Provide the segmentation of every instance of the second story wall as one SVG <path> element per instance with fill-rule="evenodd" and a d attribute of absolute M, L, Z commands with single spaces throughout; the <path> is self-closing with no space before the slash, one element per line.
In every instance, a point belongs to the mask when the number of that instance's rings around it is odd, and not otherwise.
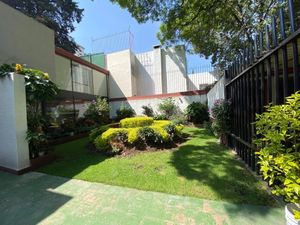
<path fill-rule="evenodd" d="M 62 90 L 88 94 L 98 96 L 107 97 L 107 81 L 108 71 L 105 70 L 78 57 L 62 49 L 57 48 L 55 58 L 55 70 L 56 76 L 53 80 L 58 86 Z"/>
<path fill-rule="evenodd" d="M 25 64 L 29 67 L 36 68 L 48 73 L 52 79 L 55 75 L 54 62 L 55 49 L 54 44 L 54 31 L 42 24 L 5 4 L 0 1 L 0 64 L 7 63 L 7 64 L 16 63 Z"/>

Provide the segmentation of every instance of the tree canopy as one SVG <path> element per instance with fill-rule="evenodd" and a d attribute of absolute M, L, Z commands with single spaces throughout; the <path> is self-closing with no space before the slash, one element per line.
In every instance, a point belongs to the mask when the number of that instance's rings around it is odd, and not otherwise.
<path fill-rule="evenodd" d="M 246 43 L 252 40 L 252 34 L 262 28 L 268 18 L 275 10 L 279 3 L 275 0 L 163 0 L 110 0 L 114 3 L 118 3 L 122 8 L 126 8 L 138 22 L 143 23 L 147 21 L 161 21 L 161 26 L 158 35 L 159 40 L 164 44 L 168 45 L 173 44 L 185 44 L 190 52 L 199 54 L 206 57 L 212 57 L 212 63 L 224 67 L 245 47 Z"/>
<path fill-rule="evenodd" d="M 78 48 L 78 46 L 74 40 L 69 34 L 75 30 L 74 24 L 75 22 L 79 23 L 81 21 L 83 14 L 83 9 L 78 8 L 78 3 L 73 0 L 28 0 L 24 1 L 16 0 L 0 0 L 1 1 L 20 11 L 29 16 L 34 18 L 40 22 L 44 24 L 55 31 L 55 43 L 57 47 L 60 47 L 66 50 L 74 53 Z"/>

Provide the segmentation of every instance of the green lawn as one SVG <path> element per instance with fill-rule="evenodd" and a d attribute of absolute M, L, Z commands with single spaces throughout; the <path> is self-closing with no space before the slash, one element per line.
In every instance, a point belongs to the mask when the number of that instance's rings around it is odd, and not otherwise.
<path fill-rule="evenodd" d="M 124 158 L 110 158 L 97 154 L 88 153 L 85 147 L 88 141 L 87 138 L 61 145 L 56 147 L 55 152 L 60 158 L 50 165 L 40 169 L 40 172 L 59 176 L 109 184 L 130 187 L 145 190 L 155 191 L 214 200 L 221 200 L 234 203 L 244 203 L 264 205 L 275 205 L 274 201 L 267 193 L 264 189 L 264 185 L 253 177 L 251 173 L 244 168 L 243 164 L 236 160 L 234 154 L 229 150 L 217 144 L 217 140 L 213 137 L 205 133 L 204 129 L 192 128 L 185 128 L 185 131 L 191 135 L 191 139 L 186 142 L 177 151 L 166 151 L 143 153 Z"/>

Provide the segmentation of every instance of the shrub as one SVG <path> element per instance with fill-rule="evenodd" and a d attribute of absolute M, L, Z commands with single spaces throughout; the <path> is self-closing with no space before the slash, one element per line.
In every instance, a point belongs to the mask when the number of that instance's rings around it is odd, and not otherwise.
<path fill-rule="evenodd" d="M 186 114 L 188 118 L 189 121 L 194 123 L 198 123 L 202 124 L 204 121 L 208 121 L 209 119 L 209 117 L 208 108 L 206 104 L 203 104 L 199 102 L 194 102 L 189 105 L 188 106 L 186 110 Z"/>
<path fill-rule="evenodd" d="M 121 106 L 120 109 L 119 108 L 116 112 L 117 116 L 117 120 L 121 120 L 127 118 L 129 118 L 135 116 L 135 111 L 131 108 L 125 106 Z"/>
<path fill-rule="evenodd" d="M 162 141 L 161 143 L 169 141 L 169 135 L 165 129 L 164 128 L 164 127 L 156 125 L 151 126 L 149 127 L 154 130 L 155 133 L 161 137 Z"/>
<path fill-rule="evenodd" d="M 143 107 L 142 105 L 143 112 L 142 113 L 148 117 L 153 117 L 154 116 L 154 112 L 152 107 L 149 105 L 144 105 Z"/>
<path fill-rule="evenodd" d="M 85 118 L 91 119 L 92 120 L 99 124 L 105 124 L 109 122 L 109 105 L 106 99 L 102 99 L 98 97 L 98 98 L 90 103 L 87 109 L 84 114 Z"/>
<path fill-rule="evenodd" d="M 171 121 L 167 120 L 157 120 L 159 121 L 154 121 L 153 125 L 158 126 L 164 127 L 172 123 Z"/>
<path fill-rule="evenodd" d="M 166 115 L 165 115 L 160 114 L 156 115 L 153 117 L 155 121 L 156 120 L 167 120 L 168 119 Z"/>
<path fill-rule="evenodd" d="M 165 115 L 167 119 L 171 119 L 171 117 L 175 115 L 180 111 L 178 106 L 175 104 L 175 100 L 172 98 L 168 98 L 163 100 L 162 101 L 158 106 L 158 108 L 161 114 Z"/>
<path fill-rule="evenodd" d="M 129 128 L 128 131 L 128 143 L 132 144 L 138 141 L 139 139 L 139 132 L 140 128 Z"/>
<path fill-rule="evenodd" d="M 177 114 L 171 117 L 171 119 L 173 123 L 178 125 L 181 124 L 187 124 L 187 119 L 186 114 L 185 116 L 182 112 L 178 112 Z"/>
<path fill-rule="evenodd" d="M 173 141 L 175 137 L 180 137 L 184 125 L 176 125 L 171 123 L 171 121 L 152 121 L 151 126 L 136 127 L 122 128 L 109 128 L 109 126 L 103 126 L 99 128 L 92 131 L 90 135 L 91 139 L 95 137 L 94 142 L 97 149 L 108 153 L 112 151 L 114 152 L 120 152 L 125 147 L 129 144 L 131 145 L 140 146 L 144 147 L 145 145 L 154 146 L 158 146 L 168 142 Z"/>
<path fill-rule="evenodd" d="M 104 151 L 109 149 L 110 147 L 110 142 L 114 141 L 125 142 L 127 141 L 127 136 L 128 132 L 127 129 L 121 128 L 110 128 L 107 130 L 101 135 L 95 139 L 94 143 L 97 149 L 100 150 Z"/>
<path fill-rule="evenodd" d="M 142 127 L 144 128 L 140 128 L 139 133 L 140 138 L 146 143 L 151 146 L 156 146 L 163 143 L 163 139 L 161 135 L 151 127 Z"/>
<path fill-rule="evenodd" d="M 300 204 L 300 121 L 300 94 L 299 92 L 289 97 L 284 105 L 268 106 L 263 114 L 257 115 L 256 128 L 256 133 L 259 138 L 255 140 L 255 143 L 260 150 L 257 153 L 259 160 L 260 169 L 263 175 L 264 179 L 268 180 L 269 185 L 273 187 L 273 193 L 284 197 L 286 201 Z M 297 212 L 295 217 L 299 218 L 300 212 Z"/>
<path fill-rule="evenodd" d="M 212 126 L 212 122 L 210 121 L 204 121 L 203 126 L 206 132 L 210 135 L 214 135 L 214 132 Z"/>
<path fill-rule="evenodd" d="M 183 135 L 181 135 L 182 133 L 183 125 L 176 125 L 173 123 L 169 123 L 169 124 L 164 127 L 166 128 L 164 128 L 169 135 L 170 139 L 173 140 L 174 140 L 181 137 Z"/>
<path fill-rule="evenodd" d="M 212 108 L 212 128 L 214 132 L 217 136 L 221 136 L 226 134 L 226 133 L 230 131 L 232 115 L 231 110 L 231 104 L 229 101 L 220 99 L 222 100 L 219 100 L 215 101 L 214 105 Z"/>
<path fill-rule="evenodd" d="M 133 118 L 129 118 L 123 119 L 120 121 L 120 126 L 123 128 L 127 128 L 142 127 L 152 125 L 154 121 L 153 118 L 147 117 L 137 117 Z"/>
<path fill-rule="evenodd" d="M 98 128 L 93 129 L 90 133 L 89 135 L 89 139 L 90 141 L 94 141 L 98 136 L 102 135 L 102 133 L 103 133 L 109 129 L 110 127 L 109 125 L 106 125 L 102 126 Z"/>

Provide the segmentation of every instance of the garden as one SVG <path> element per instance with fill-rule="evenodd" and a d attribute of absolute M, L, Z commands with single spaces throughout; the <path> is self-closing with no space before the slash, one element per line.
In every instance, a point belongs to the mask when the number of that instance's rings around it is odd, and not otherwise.
<path fill-rule="evenodd" d="M 299 177 L 300 171 L 299 133 L 300 129 L 300 93 L 296 93 L 286 99 L 286 104 L 267 107 L 265 112 L 257 116 L 255 125 L 257 137 L 255 143 L 258 149 L 256 153 L 261 174 L 270 186 L 255 177 L 226 145 L 228 144 L 228 134 L 230 130 L 232 117 L 232 106 L 229 100 L 217 100 L 209 113 L 206 103 L 192 102 L 183 112 L 172 98 L 162 99 L 158 106 L 158 111 L 154 111 L 152 107 L 148 105 L 143 106 L 143 115 L 138 115 L 129 107 L 121 106 L 117 113 L 117 118 L 109 119 L 109 103 L 104 99 L 97 98 L 87 105 L 87 109 L 82 117 L 77 117 L 73 120 L 68 119 L 65 115 L 71 112 L 65 109 L 60 109 L 59 116 L 50 116 L 43 111 L 43 104 L 55 98 L 59 91 L 57 86 L 49 79 L 49 74 L 17 64 L 0 66 L 0 77 L 4 77 L 13 72 L 24 76 L 26 89 L 28 126 L 27 138 L 29 145 L 31 159 L 35 159 L 48 154 L 54 154 L 57 160 L 38 169 L 41 172 L 59 176 L 153 191 L 163 192 L 172 194 L 238 203 L 278 206 L 278 202 L 266 191 L 271 188 L 274 195 L 280 196 L 288 203 L 295 218 L 299 218 L 300 181 Z M 71 135 L 83 133 L 88 134 L 74 140 L 58 145 L 51 144 L 51 140 L 64 134 Z"/>
<path fill-rule="evenodd" d="M 267 193 L 265 183 L 256 179 L 235 156 L 232 151 L 221 145 L 219 139 L 214 136 L 223 137 L 229 128 L 231 111 L 229 102 L 224 100 L 216 102 L 212 112 L 214 119 L 210 119 L 208 109 L 205 104 L 195 102 L 190 104 L 185 111 L 181 111 L 172 98 L 161 100 L 156 113 L 150 106 L 143 106 L 144 111 L 142 116 L 137 116 L 131 108 L 122 106 L 117 112 L 117 118 L 109 124 L 101 125 L 90 132 L 89 137 L 84 138 L 56 146 L 54 151 L 58 158 L 55 162 L 38 170 L 44 173 L 59 176 L 134 188 L 144 190 L 163 192 L 172 194 L 238 203 L 242 203 L 274 206 L 277 202 Z M 94 114 L 98 114 L 96 109 Z"/>

